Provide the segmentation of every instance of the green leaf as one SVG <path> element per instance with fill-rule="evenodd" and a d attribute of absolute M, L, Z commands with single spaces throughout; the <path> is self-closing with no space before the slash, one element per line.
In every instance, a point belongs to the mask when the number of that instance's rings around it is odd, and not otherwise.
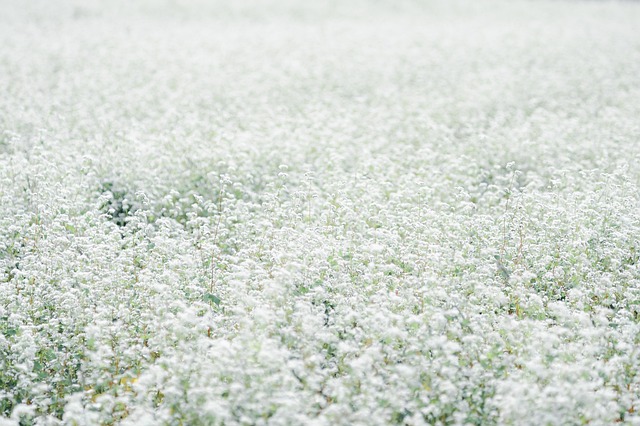
<path fill-rule="evenodd" d="M 221 301 L 220 298 L 215 295 L 210 293 L 206 293 L 204 296 L 204 301 L 208 302 L 209 303 L 215 303 L 216 305 L 220 305 Z"/>

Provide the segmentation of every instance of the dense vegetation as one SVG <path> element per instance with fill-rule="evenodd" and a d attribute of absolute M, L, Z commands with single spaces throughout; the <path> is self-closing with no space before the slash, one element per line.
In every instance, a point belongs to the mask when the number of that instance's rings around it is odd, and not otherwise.
<path fill-rule="evenodd" d="M 111 424 L 317 424 L 510 424 L 514 425 L 640 423 L 640 121 L 640 4 L 601 2 L 451 1 L 255 2 L 163 1 L 0 1 L 0 425 Z"/>

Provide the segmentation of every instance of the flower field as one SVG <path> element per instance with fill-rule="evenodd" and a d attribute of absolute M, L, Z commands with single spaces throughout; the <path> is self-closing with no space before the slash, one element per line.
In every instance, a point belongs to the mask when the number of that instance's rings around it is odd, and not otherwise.
<path fill-rule="evenodd" d="M 592 425 L 640 423 L 640 2 L 485 0 L 369 0 L 304 2 L 291 0 L 114 0 L 0 0 L 0 425 Z"/>

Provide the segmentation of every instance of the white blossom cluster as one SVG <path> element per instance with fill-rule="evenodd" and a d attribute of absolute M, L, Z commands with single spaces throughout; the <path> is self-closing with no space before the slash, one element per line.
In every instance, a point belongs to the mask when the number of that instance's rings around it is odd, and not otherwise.
<path fill-rule="evenodd" d="M 492 425 L 640 424 L 640 4 L 631 2 L 459 0 L 295 1 L 115 0 L 0 0 L 0 425 Z"/>

